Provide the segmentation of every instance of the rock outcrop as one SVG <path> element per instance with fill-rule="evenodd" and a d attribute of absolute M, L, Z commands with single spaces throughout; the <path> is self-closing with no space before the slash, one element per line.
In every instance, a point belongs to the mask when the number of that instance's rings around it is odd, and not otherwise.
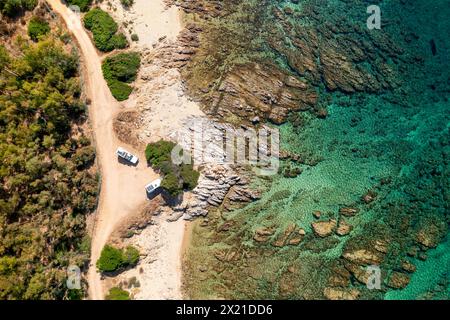
<path fill-rule="evenodd" d="M 315 234 L 316 235 L 323 238 L 332 235 L 332 234 L 335 230 L 337 224 L 336 220 L 332 219 L 331 220 L 325 221 L 313 222 L 311 225 Z"/>
<path fill-rule="evenodd" d="M 360 291 L 356 289 L 352 289 L 335 287 L 326 287 L 323 293 L 326 298 L 330 300 L 357 300 L 360 294 Z"/>

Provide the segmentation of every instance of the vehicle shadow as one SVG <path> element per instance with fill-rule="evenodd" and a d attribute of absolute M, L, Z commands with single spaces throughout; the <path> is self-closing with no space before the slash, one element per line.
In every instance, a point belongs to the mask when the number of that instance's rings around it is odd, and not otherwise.
<path fill-rule="evenodd" d="M 162 188 L 157 188 L 156 190 L 150 193 L 146 191 L 147 198 L 148 200 L 152 200 L 159 195 L 162 194 Z"/>
<path fill-rule="evenodd" d="M 119 156 L 117 156 L 118 162 L 121 164 L 126 165 L 132 167 L 137 167 L 138 163 L 139 165 L 139 160 L 134 164 L 124 159 Z"/>
<path fill-rule="evenodd" d="M 183 194 L 181 194 L 177 196 L 173 196 L 171 195 L 167 192 L 162 189 L 161 195 L 165 202 L 169 207 L 174 207 L 181 204 L 183 201 Z"/>

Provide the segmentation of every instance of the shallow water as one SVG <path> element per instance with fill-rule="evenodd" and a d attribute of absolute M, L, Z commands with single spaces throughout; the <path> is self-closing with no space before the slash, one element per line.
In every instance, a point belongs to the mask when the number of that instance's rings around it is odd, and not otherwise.
<path fill-rule="evenodd" d="M 198 226 L 192 243 L 191 260 L 203 257 L 202 263 L 212 266 L 204 276 L 203 283 L 192 284 L 199 297 L 270 298 L 322 298 L 321 293 L 345 246 L 359 237 L 376 239 L 381 234 L 390 239 L 392 246 L 382 268 L 388 272 L 398 270 L 399 259 L 406 259 L 416 265 L 417 271 L 412 274 L 409 285 L 400 291 L 384 287 L 384 292 L 368 293 L 363 298 L 410 299 L 449 299 L 450 254 L 450 236 L 435 249 L 425 250 L 428 258 L 424 261 L 405 255 L 414 242 L 415 233 L 423 222 L 442 221 L 448 226 L 450 215 L 448 204 L 450 119 L 450 19 L 450 1 L 442 0 L 433 2 L 416 0 L 403 4 L 397 1 L 380 1 L 384 20 L 395 22 L 385 24 L 380 32 L 386 32 L 409 56 L 420 55 L 423 63 L 394 62 L 387 59 L 386 63 L 399 69 L 398 88 L 377 93 L 360 92 L 349 95 L 338 91 L 330 92 L 320 84 L 316 85 L 328 112 L 326 119 L 320 119 L 308 112 L 302 112 L 280 127 L 282 149 L 299 154 L 304 161 L 289 165 L 301 167 L 303 171 L 297 178 L 286 178 L 281 174 L 261 183 L 264 187 L 262 199 L 241 209 L 222 214 L 225 220 L 237 222 L 231 234 L 221 236 L 213 230 L 224 221 L 217 214 L 211 213 L 212 227 L 204 228 Z M 323 239 L 305 238 L 309 242 L 296 247 L 287 247 L 277 250 L 270 246 L 262 247 L 253 243 L 252 236 L 258 228 L 276 226 L 278 234 L 292 222 L 310 234 L 314 211 L 322 211 L 322 218 L 338 218 L 339 208 L 356 204 L 362 209 L 357 216 L 347 219 L 354 229 L 348 236 Z M 244 248 L 250 257 L 220 268 L 212 256 L 216 249 Z M 348 14 L 348 19 L 360 25 L 365 13 L 366 2 L 355 1 L 355 7 Z M 301 1 L 296 5 L 288 1 L 262 2 L 268 6 L 288 7 L 301 12 L 306 4 L 314 1 Z M 369 190 L 377 191 L 376 201 L 368 205 L 361 204 L 361 197 Z M 343 1 L 327 1 L 329 12 L 345 7 Z M 266 53 L 283 68 L 289 69 L 283 57 Z M 248 54 L 248 60 L 261 56 Z M 194 272 L 198 264 L 193 263 L 190 270 Z M 291 21 L 300 24 L 306 21 Z M 307 282 L 310 277 L 315 283 Z"/>

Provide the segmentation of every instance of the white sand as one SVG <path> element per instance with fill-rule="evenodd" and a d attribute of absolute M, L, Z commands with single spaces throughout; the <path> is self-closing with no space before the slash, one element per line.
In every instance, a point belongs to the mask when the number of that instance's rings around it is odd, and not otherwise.
<path fill-rule="evenodd" d="M 113 280 L 114 283 L 136 277 L 140 284 L 139 288 L 128 289 L 133 295 L 133 299 L 140 300 L 175 299 L 182 299 L 181 290 L 181 256 L 182 245 L 186 222 L 182 219 L 172 223 L 166 221 L 167 216 L 163 215 L 154 219 L 156 224 L 148 227 L 143 230 L 141 234 L 133 237 L 127 244 L 129 243 L 138 248 L 143 255 L 137 267 L 124 272 Z"/>
<path fill-rule="evenodd" d="M 159 39 L 163 37 L 170 41 L 175 41 L 177 36 L 182 29 L 181 18 L 179 9 L 174 6 L 167 8 L 163 0 L 135 0 L 132 8 L 126 9 L 120 4 L 120 0 L 110 0 L 111 8 L 106 1 L 101 4 L 101 8 L 107 11 L 113 16 L 116 21 L 127 22 L 127 27 L 121 26 L 127 31 L 131 30 L 131 33 L 136 33 L 140 40 L 132 45 L 134 46 L 143 47 L 150 47 L 158 42 Z M 125 33 L 130 37 L 130 32 Z"/>

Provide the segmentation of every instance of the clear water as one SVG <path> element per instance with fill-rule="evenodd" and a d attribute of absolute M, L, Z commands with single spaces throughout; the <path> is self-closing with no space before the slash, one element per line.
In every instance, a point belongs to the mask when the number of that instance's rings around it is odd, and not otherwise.
<path fill-rule="evenodd" d="M 375 94 L 361 93 L 350 95 L 328 92 L 321 87 L 321 94 L 330 98 L 326 106 L 329 114 L 326 119 L 319 119 L 309 113 L 301 113 L 301 125 L 296 127 L 290 122 L 280 127 L 282 148 L 300 155 L 307 164 L 290 164 L 302 167 L 303 173 L 296 178 L 286 178 L 280 174 L 265 182 L 262 199 L 244 208 L 224 214 L 225 218 L 241 223 L 233 235 L 219 236 L 214 231 L 199 233 L 197 247 L 194 234 L 194 253 L 209 257 L 216 248 L 229 248 L 238 244 L 250 251 L 261 249 L 254 244 L 252 236 L 257 229 L 276 225 L 279 233 L 292 222 L 311 233 L 312 212 L 319 210 L 325 217 L 337 218 L 339 207 L 358 204 L 362 212 L 347 221 L 354 227 L 351 235 L 327 243 L 317 242 L 318 249 L 303 246 L 285 248 L 275 253 L 268 248 L 261 251 L 268 256 L 264 260 L 250 259 L 243 265 L 230 265 L 228 270 L 207 274 L 211 280 L 204 282 L 208 289 L 198 284 L 200 290 L 219 292 L 226 297 L 264 298 L 271 297 L 305 298 L 318 297 L 308 291 L 315 286 L 305 284 L 305 277 L 312 277 L 317 283 L 327 281 L 327 266 L 340 257 L 345 243 L 356 236 L 378 234 L 373 226 L 386 228 L 400 248 L 397 255 L 403 257 L 412 241 L 416 227 L 423 219 L 435 218 L 448 224 L 450 217 L 448 202 L 449 170 L 450 111 L 450 0 L 433 1 L 417 0 L 402 4 L 398 1 L 378 1 L 383 11 L 383 18 L 396 22 L 383 28 L 392 38 L 405 36 L 409 31 L 419 38 L 409 44 L 399 40 L 407 52 L 424 56 L 423 66 L 400 65 L 405 71 L 398 83 L 409 94 L 399 99 L 392 93 Z M 406 288 L 401 290 L 387 290 L 374 298 L 399 299 L 448 299 L 450 295 L 448 280 L 450 275 L 450 234 L 437 248 L 427 251 L 427 261 L 407 258 L 418 267 Z M 283 270 L 295 264 L 302 264 L 306 270 L 290 280 L 298 288 L 285 295 L 281 294 L 286 275 Z M 264 5 L 275 5 L 301 11 L 307 1 L 299 1 L 298 6 L 288 1 L 265 1 Z M 377 190 L 377 200 L 373 205 L 361 206 L 360 198 L 369 190 Z M 357 9 L 367 7 L 367 2 L 355 0 L 355 14 L 350 19 L 359 19 L 365 14 Z M 402 234 L 400 226 L 407 218 L 411 227 L 407 234 Z M 282 66 L 285 60 L 271 53 L 267 55 Z M 340 8 L 343 1 L 327 1 L 328 6 Z M 258 274 L 257 279 L 235 277 L 239 274 Z M 439 53 L 433 56 L 430 45 L 431 38 L 435 43 Z M 245 286 L 260 288 L 262 295 L 256 295 Z M 314 275 L 310 274 L 316 263 L 324 267 Z M 217 263 L 207 258 L 201 263 Z M 390 267 L 396 263 L 393 256 Z"/>

